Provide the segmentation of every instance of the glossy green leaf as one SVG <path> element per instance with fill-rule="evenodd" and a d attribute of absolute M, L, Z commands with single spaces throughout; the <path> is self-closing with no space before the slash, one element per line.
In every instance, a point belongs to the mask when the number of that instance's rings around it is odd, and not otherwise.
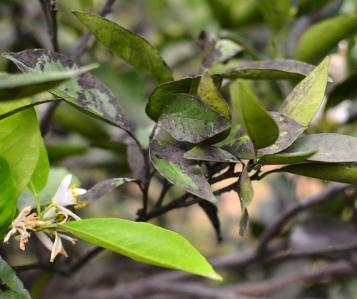
<path fill-rule="evenodd" d="M 22 191 L 25 187 L 29 183 L 37 164 L 42 140 L 35 112 L 32 107 L 0 121 L 0 157 L 4 158 L 9 165 L 11 173 L 16 183 L 16 196 L 19 196 Z M 2 114 L 12 110 L 29 102 L 29 100 L 14 100 L 1 103 L 0 108 L 0 114 Z"/>
<path fill-rule="evenodd" d="M 259 101 L 247 83 L 240 80 L 235 80 L 230 86 L 230 91 L 233 107 L 238 119 L 251 139 L 256 149 L 266 147 L 274 143 L 277 139 L 279 135 L 279 130 L 278 126 Z"/>
<path fill-rule="evenodd" d="M 95 117 L 104 120 L 109 123 L 130 132 L 130 126 L 117 99 L 113 95 L 102 83 L 89 73 L 85 73 L 77 78 L 64 83 L 59 86 L 54 88 L 50 92 L 64 100 L 75 107 L 84 111 Z M 78 66 L 65 56 L 50 51 L 39 49 L 27 50 L 16 53 L 8 53 L 4 56 L 14 62 L 22 71 L 27 72 L 77 70 Z"/>
<path fill-rule="evenodd" d="M 312 151 L 303 151 L 299 152 L 289 153 L 282 152 L 280 153 L 267 155 L 263 157 L 259 160 L 260 163 L 268 165 L 281 164 L 291 164 L 300 163 L 305 161 L 312 156 L 316 152 Z"/>
<path fill-rule="evenodd" d="M 258 150 L 258 156 L 261 156 L 273 154 L 280 152 L 289 147 L 307 128 L 298 123 L 292 119 L 280 113 L 276 112 L 270 112 L 270 114 L 275 121 L 278 125 L 279 129 L 279 136 L 275 143 L 267 147 Z"/>
<path fill-rule="evenodd" d="M 230 120 L 221 115 L 199 99 L 198 97 L 188 94 L 175 94 L 170 96 L 172 103 L 163 110 L 158 123 L 160 127 L 164 129 L 174 137 L 177 141 L 195 143 L 199 143 L 219 134 L 230 128 Z"/>
<path fill-rule="evenodd" d="M 265 1 L 255 0 L 259 3 L 257 5 L 263 17 L 270 27 L 276 32 L 281 31 L 292 16 L 292 4 L 293 0 L 263 0 Z"/>
<path fill-rule="evenodd" d="M 150 155 L 153 165 L 158 172 L 171 183 L 180 188 L 203 199 L 213 202 L 217 201 L 208 182 L 202 173 L 200 167 L 194 162 L 184 158 L 184 153 L 188 150 L 187 146 L 180 144 L 170 143 L 158 140 L 153 140 L 150 144 Z"/>
<path fill-rule="evenodd" d="M 197 94 L 197 89 L 201 79 L 201 76 L 196 76 L 182 79 L 161 84 L 153 91 L 149 98 L 148 103 L 146 107 L 146 112 L 149 117 L 154 121 L 158 121 L 163 109 L 172 103 L 173 99 L 176 99 L 171 97 L 174 94 L 183 93 L 187 93 L 195 95 Z M 213 76 L 213 79 L 217 87 L 220 85 L 221 81 L 219 76 Z"/>
<path fill-rule="evenodd" d="M 96 184 L 92 187 L 84 194 L 80 196 L 80 200 L 82 201 L 89 202 L 94 201 L 101 198 L 102 197 L 106 194 L 112 191 L 125 183 L 134 181 L 134 179 L 128 178 L 115 178 L 113 179 L 108 179 L 100 182 Z"/>
<path fill-rule="evenodd" d="M 333 181 L 350 184 L 357 184 L 357 167 L 356 163 L 343 163 L 339 164 L 335 163 L 315 163 L 305 163 L 293 165 L 286 166 L 279 169 L 274 172 L 286 172 L 295 174 L 329 181 Z"/>
<path fill-rule="evenodd" d="M 74 13 L 84 26 L 91 31 L 98 40 L 127 62 L 139 70 L 141 70 L 149 74 L 161 82 L 171 81 L 173 79 L 171 70 L 155 48 L 142 37 L 128 30 L 113 22 L 99 16 L 92 14 L 76 11 Z"/>
<path fill-rule="evenodd" d="M 16 99 L 27 97 L 31 96 L 44 91 L 51 89 L 74 76 L 81 74 L 78 71 L 70 70 L 68 71 L 48 72 L 42 73 L 42 72 L 30 74 L 0 74 L 0 101 Z"/>
<path fill-rule="evenodd" d="M 220 93 L 215 84 L 213 78 L 209 75 L 207 70 L 202 77 L 198 86 L 197 94 L 202 101 L 207 104 L 210 108 L 218 113 L 224 117 L 228 119 L 230 118 L 230 111 L 228 103 L 225 100 Z"/>
<path fill-rule="evenodd" d="M 217 147 L 213 145 L 207 145 L 203 146 L 196 146 L 189 150 L 190 151 L 185 152 L 184 157 L 186 159 L 203 161 L 218 162 L 228 162 L 237 163 L 240 161 L 236 157 L 229 152 Z"/>
<path fill-rule="evenodd" d="M 330 133 L 323 133 L 319 134 L 313 134 L 304 136 L 300 138 L 290 147 L 283 153 L 288 153 L 305 152 L 309 151 L 312 152 L 316 152 L 311 156 L 309 158 L 310 161 L 326 162 L 357 162 L 357 138 L 355 137 L 340 134 Z"/>
<path fill-rule="evenodd" d="M 204 257 L 184 238 L 180 235 L 176 233 L 148 223 L 136 222 L 115 218 L 99 219 L 101 218 L 67 222 L 58 227 L 89 243 L 100 246 L 131 258 L 137 261 L 151 264 L 162 267 L 184 271 L 217 280 L 222 280 L 222 276 L 218 275 Z"/>
<path fill-rule="evenodd" d="M 248 62 L 243 64 L 237 67 L 233 67 L 225 69 L 222 73 L 218 73 L 224 77 L 233 79 L 240 78 L 257 80 L 258 79 L 281 80 L 299 80 L 305 78 L 314 68 L 314 66 L 309 64 L 294 60 L 284 59 L 278 59 L 274 60 L 258 61 Z"/>
<path fill-rule="evenodd" d="M 357 73 L 351 74 L 348 78 L 336 85 L 334 87 L 330 92 L 328 96 L 328 100 L 326 104 L 325 109 L 328 109 L 332 107 L 337 105 L 344 100 L 349 99 L 353 99 L 357 97 Z"/>
<path fill-rule="evenodd" d="M 39 151 L 39 155 L 38 160 L 30 181 L 28 187 L 29 185 L 29 188 L 35 195 L 36 196 L 43 190 L 47 183 L 48 176 L 50 168 L 47 152 L 44 142 L 43 141 L 38 145 L 40 146 Z"/>
<path fill-rule="evenodd" d="M 304 61 L 311 63 L 314 63 L 318 61 L 328 54 L 337 44 L 341 40 L 357 32 L 357 16 L 340 15 L 340 16 L 333 17 L 322 21 L 312 26 L 302 34 L 298 42 L 296 53 L 296 59 Z"/>
<path fill-rule="evenodd" d="M 328 77 L 328 68 L 329 60 L 327 56 L 308 76 L 297 85 L 284 101 L 281 108 L 281 112 L 293 119 L 300 124 L 307 127 L 317 112 L 323 101 Z"/>
<path fill-rule="evenodd" d="M 29 292 L 25 289 L 21 281 L 16 275 L 12 268 L 0 257 L 0 280 L 1 284 L 0 293 L 0 298 L 5 299 L 31 299 Z"/>
<path fill-rule="evenodd" d="M 236 124 L 238 125 L 233 126 L 228 136 L 223 140 L 215 144 L 215 147 L 221 148 L 238 158 L 247 160 L 254 159 L 255 154 L 254 151 L 254 146 L 251 140 L 240 125 Z"/>
<path fill-rule="evenodd" d="M 4 159 L 0 157 L 0 240 L 2 240 L 9 226 L 15 215 L 16 211 L 16 203 L 17 199 L 15 182 L 11 174 L 8 163 Z"/>

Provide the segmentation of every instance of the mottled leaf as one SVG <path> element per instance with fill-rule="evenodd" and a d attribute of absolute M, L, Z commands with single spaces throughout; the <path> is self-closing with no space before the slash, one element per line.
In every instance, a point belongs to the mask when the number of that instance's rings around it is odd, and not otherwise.
<path fill-rule="evenodd" d="M 125 183 L 134 181 L 134 179 L 128 178 L 115 178 L 111 179 L 108 179 L 100 182 L 96 184 L 92 187 L 84 194 L 80 196 L 80 200 L 86 202 L 91 202 L 99 199 L 105 195 L 106 194 L 112 191 Z"/>
<path fill-rule="evenodd" d="M 329 53 L 331 49 L 335 47 L 339 41 L 357 32 L 357 16 L 341 15 L 324 20 L 312 26 L 302 34 L 298 42 L 296 53 L 296 59 L 312 63 L 317 62 Z"/>
<path fill-rule="evenodd" d="M 207 201 L 201 201 L 200 200 L 199 205 L 205 213 L 209 219 L 215 231 L 218 243 L 222 241 L 222 237 L 220 221 L 218 215 L 218 209 L 216 205 L 211 203 Z"/>
<path fill-rule="evenodd" d="M 85 73 L 77 78 L 66 82 L 51 90 L 50 92 L 63 99 L 70 104 L 79 109 L 83 110 L 91 115 L 106 121 L 127 131 L 131 130 L 130 129 L 128 122 L 117 99 L 113 95 L 102 83 L 89 73 Z M 23 72 L 40 72 L 72 70 L 77 70 L 78 66 L 65 56 L 50 51 L 39 49 L 27 50 L 16 53 L 8 53 L 4 56 L 13 61 Z"/>
<path fill-rule="evenodd" d="M 76 11 L 74 13 L 84 26 L 91 31 L 98 40 L 127 62 L 137 69 L 145 72 L 152 76 L 161 82 L 171 81 L 173 79 L 171 70 L 161 56 L 158 50 L 156 49 L 142 37 L 132 32 L 113 22 L 99 16 L 92 14 Z"/>
<path fill-rule="evenodd" d="M 203 146 L 196 146 L 189 150 L 190 151 L 185 152 L 184 157 L 186 159 L 203 161 L 218 162 L 230 162 L 237 163 L 240 161 L 236 157 L 229 152 L 222 149 L 216 146 L 212 145 L 205 145 Z"/>
<path fill-rule="evenodd" d="M 300 163 L 305 161 L 312 156 L 316 152 L 312 151 L 302 151 L 300 152 L 288 153 L 282 152 L 275 154 L 266 155 L 259 160 L 260 163 L 269 165 L 278 164 L 291 164 Z"/>
<path fill-rule="evenodd" d="M 293 145 L 282 153 L 312 152 L 316 152 L 311 156 L 309 157 L 309 161 L 326 162 L 357 162 L 357 139 L 356 137 L 339 134 L 331 133 L 323 133 L 319 134 L 313 134 L 304 136 L 298 139 Z"/>
<path fill-rule="evenodd" d="M 281 108 L 281 112 L 293 119 L 300 124 L 307 127 L 317 112 L 323 101 L 325 92 L 326 85 L 328 78 L 328 68 L 329 60 L 327 56 L 310 74 L 297 85 L 284 101 Z"/>
<path fill-rule="evenodd" d="M 61 71 L 56 72 L 54 71 L 44 73 L 40 72 L 31 74 L 0 74 L 0 101 L 16 99 L 27 97 L 31 96 L 44 91 L 51 89 L 65 81 L 75 76 L 79 75 L 85 71 L 90 70 L 85 68 L 84 70 L 82 69 L 77 70 Z"/>
<path fill-rule="evenodd" d="M 270 112 L 270 114 L 275 121 L 278 125 L 279 129 L 279 136 L 275 143 L 267 147 L 258 150 L 258 156 L 271 155 L 279 152 L 289 147 L 307 128 L 298 123 L 292 119 L 280 113 L 276 112 Z"/>
<path fill-rule="evenodd" d="M 237 124 L 237 125 L 233 126 L 228 137 L 220 142 L 215 144 L 216 147 L 221 148 L 237 157 L 237 158 L 249 160 L 254 158 L 254 146 L 252 142 L 249 137 L 241 126 Z"/>
<path fill-rule="evenodd" d="M 225 99 L 221 95 L 214 82 L 212 77 L 206 71 L 202 77 L 198 86 L 197 94 L 202 101 L 207 104 L 210 108 L 218 113 L 224 117 L 228 119 L 230 118 L 230 111 L 229 106 Z"/>
<path fill-rule="evenodd" d="M 77 221 L 72 221 L 58 226 L 60 228 L 70 233 L 83 240 L 95 245 L 100 246 L 131 258 L 137 261 L 162 267 L 184 271 L 217 280 L 222 280 L 221 276 L 215 272 L 211 265 L 207 261 L 187 240 L 177 233 L 165 229 L 148 223 L 138 222 L 115 218 L 100 219 L 93 218 Z"/>
<path fill-rule="evenodd" d="M 163 110 L 159 120 L 159 126 L 161 127 L 171 134 L 177 141 L 195 143 L 199 143 L 227 130 L 230 126 L 230 121 L 212 109 L 197 97 L 189 94 L 176 94 L 171 96 L 172 103 Z"/>
<path fill-rule="evenodd" d="M 3 238 L 8 228 L 15 215 L 16 211 L 16 204 L 17 198 L 15 182 L 11 174 L 10 169 L 8 163 L 4 159 L 0 157 L 0 242 Z M 0 267 L 1 265 L 1 259 L 0 261 Z"/>
<path fill-rule="evenodd" d="M 183 144 L 172 144 L 158 140 L 153 140 L 150 144 L 150 154 L 151 160 L 155 168 L 163 177 L 176 186 L 207 201 L 216 202 L 216 199 L 209 184 L 201 171 L 200 167 L 194 162 L 184 158 L 184 153 L 189 149 Z"/>
<path fill-rule="evenodd" d="M 330 92 L 328 96 L 328 100 L 326 104 L 325 109 L 328 109 L 332 107 L 337 105 L 344 100 L 349 99 L 353 99 L 357 97 L 357 73 L 355 73 L 351 75 L 346 79 L 340 83 L 334 86 L 334 87 Z"/>
<path fill-rule="evenodd" d="M 146 107 L 146 112 L 149 117 L 154 121 L 158 121 L 163 109 L 172 103 L 175 98 L 170 97 L 174 94 L 183 93 L 189 93 L 197 96 L 197 89 L 201 79 L 201 75 L 196 77 L 191 77 L 165 83 L 159 85 L 152 93 L 149 98 L 148 103 Z M 221 80 L 219 76 L 213 76 L 213 79 L 217 87 L 220 86 Z"/>
<path fill-rule="evenodd" d="M 16 275 L 12 268 L 0 257 L 0 298 L 5 299 L 31 299 L 29 292 L 25 289 L 21 281 Z"/>
<path fill-rule="evenodd" d="M 357 167 L 356 163 L 343 163 L 339 164 L 335 163 L 315 163 L 305 163 L 286 166 L 279 169 L 273 172 L 286 172 L 309 177 L 315 178 L 323 180 L 333 181 L 350 184 L 357 184 Z"/>
<path fill-rule="evenodd" d="M 309 64 L 294 60 L 284 59 L 277 59 L 275 60 L 257 61 L 245 63 L 237 67 L 232 67 L 224 70 L 224 72 L 218 73 L 224 77 L 233 79 L 237 78 L 252 79 L 257 79 L 286 80 L 284 79 L 293 80 L 299 80 L 305 78 L 314 68 L 314 66 Z"/>
<path fill-rule="evenodd" d="M 276 123 L 264 108 L 248 85 L 244 82 L 240 80 L 235 80 L 230 86 L 230 91 L 233 107 L 238 119 L 251 139 L 256 149 L 266 147 L 274 143 L 277 139 L 279 135 L 279 129 Z"/>

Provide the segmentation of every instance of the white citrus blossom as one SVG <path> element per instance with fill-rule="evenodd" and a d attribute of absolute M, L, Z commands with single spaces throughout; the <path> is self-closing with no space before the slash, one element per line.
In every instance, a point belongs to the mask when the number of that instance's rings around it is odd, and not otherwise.
<path fill-rule="evenodd" d="M 70 175 L 65 176 L 60 184 L 58 189 L 52 199 L 52 203 L 49 208 L 44 214 L 44 218 L 46 219 L 55 217 L 57 214 L 61 214 L 65 217 L 64 221 L 66 221 L 69 216 L 79 221 L 81 218 L 65 207 L 70 206 L 80 206 L 83 204 L 78 200 L 79 196 L 85 194 L 87 190 L 80 188 L 76 188 L 72 186 L 71 187 L 72 175 L 68 174 Z"/>

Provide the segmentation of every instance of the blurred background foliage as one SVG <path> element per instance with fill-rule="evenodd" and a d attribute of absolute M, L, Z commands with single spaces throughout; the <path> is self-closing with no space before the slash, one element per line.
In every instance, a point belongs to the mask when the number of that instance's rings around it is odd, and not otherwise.
<path fill-rule="evenodd" d="M 173 69 L 176 80 L 201 72 L 201 66 L 209 50 L 205 44 L 209 38 L 227 41 L 222 45 L 229 54 L 234 44 L 233 58 L 227 64 L 223 61 L 209 67 L 219 69 L 253 60 L 304 57 L 302 47 L 308 51 L 319 45 L 319 38 L 311 40 L 301 47 L 301 36 L 313 26 L 327 19 L 339 16 L 343 22 L 357 16 L 357 0 L 351 0 L 170 0 L 118 0 L 108 18 L 143 36 L 159 49 L 164 58 Z M 218 205 L 224 242 L 218 245 L 212 228 L 204 213 L 197 206 L 174 211 L 155 220 L 159 224 L 180 232 L 191 240 L 206 255 L 216 256 L 246 248 L 255 243 L 264 227 L 270 224 L 290 202 L 319 191 L 324 187 L 324 182 L 300 177 L 274 175 L 267 180 L 255 183 L 255 197 L 251 209 L 251 229 L 245 237 L 238 237 L 238 225 L 240 212 L 239 201 L 234 192 L 223 194 Z M 89 117 L 62 102 L 55 114 L 51 132 L 46 137 L 46 144 L 51 162 L 54 182 L 59 173 L 66 173 L 65 168 L 76 175 L 82 186 L 88 187 L 99 181 L 109 177 L 130 176 L 130 168 L 135 170 L 136 148 L 125 144 L 125 133 Z M 330 76 L 334 83 L 329 85 L 326 103 L 310 130 L 314 132 L 337 132 L 357 137 L 357 20 L 351 19 L 349 27 L 340 35 L 332 32 L 341 28 L 337 25 L 321 32 L 321 39 L 331 35 L 340 36 L 324 55 L 307 58 L 308 62 L 316 65 L 326 53 L 331 56 Z M 142 143 L 147 144 L 149 135 L 154 124 L 145 114 L 145 104 L 156 83 L 148 77 L 134 70 L 99 43 L 92 41 L 91 48 L 81 59 L 82 65 L 97 61 L 101 66 L 92 72 L 104 82 L 120 101 Z M 0 52 L 19 51 L 32 48 L 51 48 L 43 15 L 38 0 L 1 0 L 0 5 Z M 311 210 L 298 219 L 298 224 L 286 232 L 288 239 L 311 244 L 316 241 L 316 234 L 325 229 L 325 237 L 329 239 L 328 224 L 338 222 L 336 230 L 345 232 L 341 238 L 357 240 L 355 232 L 357 220 L 355 201 L 346 206 L 345 201 L 337 198 L 327 205 Z M 104 1 L 94 0 L 59 0 L 58 4 L 59 40 L 61 53 L 71 56 L 84 29 L 70 11 L 74 10 L 99 11 Z M 133 219 L 141 203 L 138 188 L 132 184 L 96 202 L 84 212 L 94 216 L 118 216 Z M 332 283 L 302 284 L 281 292 L 273 298 L 356 298 L 357 280 L 343 278 Z M 270 110 L 275 110 L 297 82 L 257 80 L 249 81 Z M 255 267 L 242 272 L 236 271 L 227 282 L 271 278 L 301 266 L 301 261 L 290 261 L 278 266 Z M 32 276 L 22 273 L 33 292 L 50 281 L 49 275 L 40 274 Z M 124 259 L 107 253 L 99 261 L 83 270 L 82 277 L 87 277 L 99 263 L 105 268 L 111 262 Z M 36 260 L 36 249 L 32 255 L 6 254 L 15 265 L 27 263 Z M 0 72 L 16 72 L 15 66 L 4 59 L 0 59 Z M 158 197 L 160 184 L 158 180 L 150 191 L 153 197 Z M 50 294 L 62 278 L 54 278 L 47 289 Z M 88 247 L 83 245 L 72 249 L 74 258 Z M 181 192 L 172 187 L 167 197 L 168 201 Z M 133 267 L 131 278 L 142 274 Z M 37 110 L 39 119 L 45 109 L 41 105 Z M 41 94 L 39 98 L 47 99 L 49 94 Z M 146 273 L 151 273 L 150 267 L 144 266 Z"/>

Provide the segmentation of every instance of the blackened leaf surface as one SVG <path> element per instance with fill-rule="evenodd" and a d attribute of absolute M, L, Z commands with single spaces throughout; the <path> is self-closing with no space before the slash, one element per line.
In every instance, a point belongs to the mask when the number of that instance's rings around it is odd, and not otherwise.
<path fill-rule="evenodd" d="M 209 184 L 201 171 L 200 167 L 194 162 L 184 158 L 184 154 L 189 148 L 183 144 L 168 143 L 160 140 L 153 140 L 150 144 L 150 155 L 152 163 L 158 172 L 171 183 L 184 190 L 201 198 L 211 202 L 216 202 L 216 199 Z"/>
<path fill-rule="evenodd" d="M 218 242 L 222 241 L 222 237 L 221 230 L 220 220 L 218 216 L 218 210 L 217 206 L 207 201 L 201 201 L 200 200 L 199 205 L 205 213 L 209 219 L 215 231 L 217 239 Z"/>
<path fill-rule="evenodd" d="M 85 73 L 77 78 L 70 80 L 51 90 L 52 93 L 78 108 L 82 109 L 93 115 L 125 130 L 129 132 L 130 128 L 128 122 L 118 101 L 105 85 L 89 73 Z M 4 56 L 13 61 L 22 71 L 27 72 L 77 70 L 78 66 L 66 56 L 46 50 L 38 49 L 28 50 L 16 53 L 8 53 Z"/>
<path fill-rule="evenodd" d="M 184 154 L 184 158 L 192 160 L 200 160 L 214 162 L 233 162 L 238 163 L 239 159 L 229 152 L 216 146 L 212 145 L 207 145 L 203 146 L 197 146 L 191 149 Z"/>

